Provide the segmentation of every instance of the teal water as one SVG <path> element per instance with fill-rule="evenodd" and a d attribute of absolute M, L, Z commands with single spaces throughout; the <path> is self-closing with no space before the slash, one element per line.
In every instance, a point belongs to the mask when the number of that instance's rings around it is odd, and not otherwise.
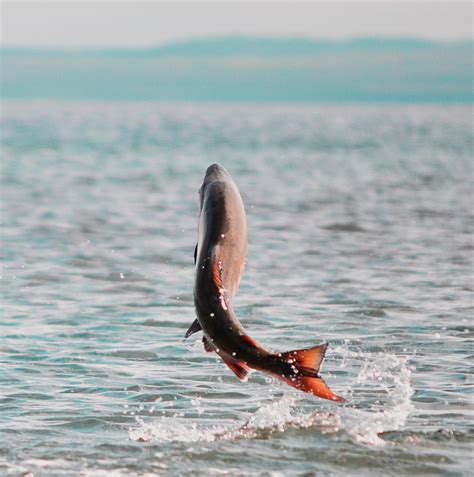
<path fill-rule="evenodd" d="M 167 475 L 293 476 L 468 475 L 472 472 L 473 430 L 473 260 L 472 119 L 470 106 L 324 106 L 126 103 L 4 102 L 2 116 L 2 312 L 0 324 L 0 475 L 122 476 Z M 255 372 L 242 384 L 218 359 L 204 352 L 199 334 L 183 343 L 183 335 L 194 318 L 192 298 L 193 252 L 197 234 L 197 192 L 207 165 L 218 161 L 230 171 L 241 190 L 248 215 L 249 247 L 246 267 L 234 309 L 251 336 L 273 350 L 293 349 L 328 341 L 330 345 L 322 372 L 333 390 L 348 400 L 341 406 L 306 395 Z"/>

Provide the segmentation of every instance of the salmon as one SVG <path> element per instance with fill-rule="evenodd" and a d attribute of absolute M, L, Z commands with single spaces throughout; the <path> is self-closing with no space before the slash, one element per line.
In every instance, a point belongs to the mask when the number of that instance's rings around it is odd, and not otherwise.
<path fill-rule="evenodd" d="M 344 398 L 336 394 L 328 387 L 318 373 L 328 345 L 324 343 L 308 348 L 282 352 L 270 352 L 250 337 L 237 318 L 232 307 L 232 300 L 237 291 L 243 270 L 247 247 L 247 227 L 245 210 L 240 193 L 230 174 L 221 165 L 213 164 L 207 170 L 199 194 L 199 209 L 198 242 L 195 249 L 195 266 L 194 301 L 197 318 L 190 326 L 185 337 L 202 330 L 205 350 L 216 353 L 240 380 L 246 380 L 250 368 L 271 375 L 297 389 L 328 400 L 343 402 Z"/>

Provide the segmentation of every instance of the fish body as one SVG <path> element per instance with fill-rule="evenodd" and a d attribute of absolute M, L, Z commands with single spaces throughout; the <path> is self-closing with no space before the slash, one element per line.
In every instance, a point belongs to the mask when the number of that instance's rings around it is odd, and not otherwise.
<path fill-rule="evenodd" d="M 202 330 L 205 349 L 218 354 L 226 364 L 240 379 L 245 380 L 250 368 L 270 374 L 296 388 L 323 398 L 343 402 L 343 398 L 333 393 L 319 376 L 318 371 L 328 344 L 323 344 L 310 348 L 279 353 L 270 352 L 250 337 L 235 315 L 232 306 L 232 300 L 237 291 L 243 270 L 247 247 L 247 226 L 244 206 L 237 186 L 228 172 L 220 165 L 214 164 L 208 167 L 199 194 L 199 210 L 198 241 L 195 252 L 195 268 L 194 300 L 197 318 L 186 334 L 186 338 L 195 332 Z"/>

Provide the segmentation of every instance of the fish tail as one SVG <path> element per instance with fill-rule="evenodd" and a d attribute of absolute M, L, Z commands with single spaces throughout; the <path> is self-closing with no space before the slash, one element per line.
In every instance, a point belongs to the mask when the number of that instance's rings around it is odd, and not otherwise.
<path fill-rule="evenodd" d="M 325 383 L 318 373 L 327 348 L 327 343 L 322 344 L 314 347 L 290 351 L 274 355 L 281 364 L 281 372 L 278 376 L 282 381 L 295 388 L 322 398 L 338 402 L 345 402 L 344 398 L 334 393 Z"/>

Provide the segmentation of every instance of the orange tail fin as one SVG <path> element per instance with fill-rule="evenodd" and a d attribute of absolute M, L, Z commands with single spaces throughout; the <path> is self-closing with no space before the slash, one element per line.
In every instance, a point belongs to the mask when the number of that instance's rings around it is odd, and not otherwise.
<path fill-rule="evenodd" d="M 330 400 L 338 402 L 345 402 L 344 398 L 334 393 L 326 384 L 323 379 L 314 377 L 300 376 L 299 377 L 289 378 L 282 378 L 287 384 L 300 390 L 314 395 L 321 398 Z"/>
<path fill-rule="evenodd" d="M 319 369 L 322 362 L 328 345 L 324 344 L 310 348 L 290 351 L 285 353 L 281 353 L 281 360 L 285 363 L 290 364 L 292 372 L 290 376 L 286 373 L 279 378 L 291 386 L 303 391 L 322 398 L 339 402 L 343 402 L 346 400 L 332 392 L 318 374 Z"/>

